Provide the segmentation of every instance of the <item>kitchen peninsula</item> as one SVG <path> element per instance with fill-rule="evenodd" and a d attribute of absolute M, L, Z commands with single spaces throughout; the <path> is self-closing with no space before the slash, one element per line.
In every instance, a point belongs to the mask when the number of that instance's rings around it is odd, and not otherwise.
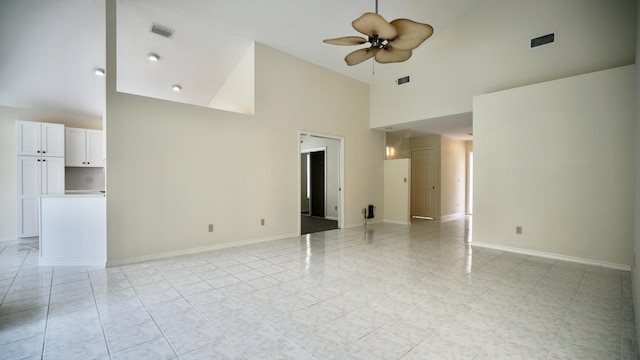
<path fill-rule="evenodd" d="M 105 267 L 106 263 L 106 204 L 105 194 L 97 191 L 86 191 L 55 195 L 41 195 L 40 200 L 40 249 L 39 266 L 88 266 Z"/>

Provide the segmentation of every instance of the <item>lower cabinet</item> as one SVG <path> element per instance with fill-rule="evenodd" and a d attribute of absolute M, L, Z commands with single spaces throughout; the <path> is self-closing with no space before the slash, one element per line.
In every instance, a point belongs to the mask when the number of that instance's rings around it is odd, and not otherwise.
<path fill-rule="evenodd" d="M 104 195 L 52 195 L 40 197 L 41 225 L 39 266 L 92 266 L 105 267 L 106 263 L 106 200 Z"/>
<path fill-rule="evenodd" d="M 63 157 L 18 156 L 17 160 L 18 188 L 18 207 L 17 211 L 18 223 L 18 237 L 22 238 L 27 237 L 39 236 L 39 198 L 41 195 L 54 194 L 64 194 L 65 184 L 65 165 Z"/>

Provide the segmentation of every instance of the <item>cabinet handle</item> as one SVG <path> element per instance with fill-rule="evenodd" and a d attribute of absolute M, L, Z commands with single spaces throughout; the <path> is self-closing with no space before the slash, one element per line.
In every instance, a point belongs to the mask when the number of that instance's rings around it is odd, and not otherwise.
<path fill-rule="evenodd" d="M 42 159 L 43 162 L 47 161 L 45 160 L 47 159 Z"/>
<path fill-rule="evenodd" d="M 46 151 L 42 151 L 43 154 L 47 152 Z"/>
<path fill-rule="evenodd" d="M 39 151 L 38 149 L 37 153 L 41 153 L 40 149 Z"/>
<path fill-rule="evenodd" d="M 83 162 L 83 164 L 86 164 L 86 162 Z"/>
<path fill-rule="evenodd" d="M 38 162 L 42 161 L 40 160 L 42 159 L 37 159 Z"/>

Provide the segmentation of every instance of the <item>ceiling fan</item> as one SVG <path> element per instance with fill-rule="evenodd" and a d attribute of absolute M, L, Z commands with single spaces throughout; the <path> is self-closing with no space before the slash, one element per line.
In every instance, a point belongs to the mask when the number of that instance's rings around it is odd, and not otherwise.
<path fill-rule="evenodd" d="M 350 66 L 358 64 L 373 57 L 378 63 L 387 63 L 402 62 L 408 60 L 412 54 L 412 50 L 416 48 L 433 34 L 433 26 L 402 18 L 388 22 L 378 14 L 378 1 L 376 0 L 376 13 L 367 12 L 351 23 L 354 29 L 368 37 L 349 36 L 323 40 L 325 43 L 337 45 L 358 45 L 370 43 L 369 47 L 353 51 L 345 57 L 346 63 Z"/>

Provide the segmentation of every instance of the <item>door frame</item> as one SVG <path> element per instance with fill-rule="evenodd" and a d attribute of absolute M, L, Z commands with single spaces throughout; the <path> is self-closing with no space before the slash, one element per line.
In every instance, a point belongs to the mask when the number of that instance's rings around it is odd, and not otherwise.
<path fill-rule="evenodd" d="M 298 130 L 297 139 L 297 144 L 296 161 L 298 170 L 297 173 L 297 183 L 300 187 L 302 177 L 301 174 L 301 162 L 299 158 L 302 151 L 301 141 L 303 136 L 311 136 L 329 139 L 329 140 L 338 140 L 339 155 L 338 174 L 339 191 L 338 202 L 338 227 L 339 229 L 343 228 L 344 220 L 344 195 L 345 191 L 344 182 L 344 165 L 345 161 L 344 150 L 344 137 L 340 136 L 310 131 Z M 297 210 L 296 214 L 297 222 L 297 232 L 300 233 L 301 229 L 301 192 L 299 188 L 296 188 L 297 198 Z M 326 189 L 326 177 L 325 179 L 325 191 Z M 326 157 L 326 149 L 325 151 L 325 159 Z M 325 199 L 326 197 L 326 190 L 325 192 Z"/>
<path fill-rule="evenodd" d="M 432 216 L 428 216 L 424 218 L 431 219 L 437 219 L 435 207 L 439 205 L 439 203 L 436 199 L 436 197 L 439 193 L 439 188 L 437 191 L 435 187 L 436 185 L 435 179 L 434 179 L 432 199 L 430 204 L 432 209 Z M 414 148 L 410 149 L 410 160 L 413 167 L 413 155 L 414 151 L 422 151 L 429 150 L 434 151 L 434 155 L 436 152 L 436 148 L 432 146 L 427 146 L 423 147 Z M 419 219 L 424 217 L 418 216 L 413 215 L 413 190 L 414 189 L 410 188 L 410 219 L 418 218 Z M 412 187 L 413 185 L 413 171 L 410 172 Z"/>
<path fill-rule="evenodd" d="M 300 154 L 307 154 L 315 152 L 323 152 L 324 162 L 324 172 L 323 177 L 324 177 L 323 181 L 324 191 L 323 189 L 324 197 L 324 213 L 326 218 L 327 208 L 327 146 L 323 147 L 313 148 L 301 150 Z M 310 217 L 312 214 L 312 205 L 313 201 L 312 197 L 309 197 L 309 209 Z M 302 176 L 301 172 L 300 174 L 301 178 Z M 311 179 L 306 179 L 309 181 Z M 311 194 L 307 194 L 308 196 Z M 303 171 L 303 169 L 300 170 Z"/>

